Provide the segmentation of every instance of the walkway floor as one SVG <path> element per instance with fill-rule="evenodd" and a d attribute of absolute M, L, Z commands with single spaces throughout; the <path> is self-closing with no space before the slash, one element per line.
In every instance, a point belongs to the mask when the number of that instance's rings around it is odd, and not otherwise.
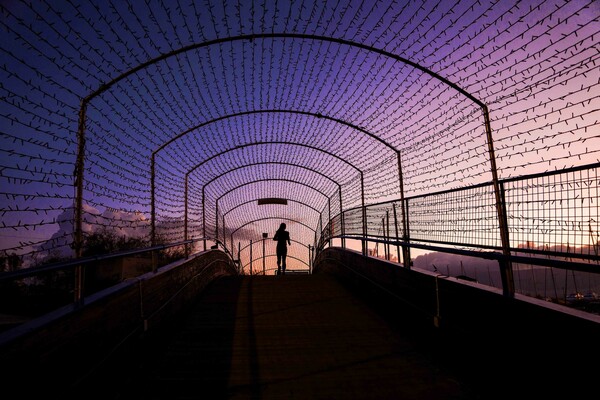
<path fill-rule="evenodd" d="M 401 334 L 348 289 L 328 275 L 289 275 L 265 277 L 227 277 L 213 283 L 185 317 L 158 340 L 149 340 L 144 351 L 139 353 L 136 365 L 125 362 L 104 371 L 103 382 L 91 390 L 100 398 L 141 399 L 435 399 L 479 399 L 455 376 L 422 350 L 421 339 Z"/>

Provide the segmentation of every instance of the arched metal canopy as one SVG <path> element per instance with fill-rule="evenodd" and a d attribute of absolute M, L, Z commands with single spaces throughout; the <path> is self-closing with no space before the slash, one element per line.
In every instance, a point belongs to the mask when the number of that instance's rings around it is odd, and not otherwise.
<path fill-rule="evenodd" d="M 202 232 L 227 212 L 228 218 L 243 224 L 242 214 L 261 196 L 283 197 L 293 189 L 294 199 L 306 209 L 326 208 L 313 191 L 295 189 L 291 182 L 310 182 L 329 196 L 340 196 L 331 206 L 333 218 L 345 210 L 396 199 L 404 222 L 404 198 L 489 182 L 493 182 L 498 225 L 503 247 L 509 242 L 498 178 L 597 161 L 599 151 L 592 146 L 598 88 L 596 54 L 600 12 L 593 1 L 551 0 L 532 5 L 526 2 L 369 2 L 303 1 L 293 2 L 214 1 L 136 2 L 128 5 L 112 0 L 103 2 L 12 2 L 2 5 L 4 31 L 0 127 L 4 148 L 1 179 L 7 184 L 4 229 L 21 234 L 51 226 L 58 228 L 57 239 L 31 251 L 51 252 L 73 243 L 80 250 L 85 233 L 109 226 L 133 236 L 173 241 L 187 237 L 187 231 Z M 289 179 L 239 187 L 228 200 L 227 208 L 217 209 L 216 200 L 231 187 L 258 179 L 258 175 Z M 291 219 L 313 218 L 296 207 Z M 75 231 L 65 233 L 62 221 L 71 219 Z M 286 175 L 266 174 L 271 167 Z M 298 238 L 304 243 L 315 241 L 315 237 Z M 262 208 L 265 218 L 272 209 Z"/>
<path fill-rule="evenodd" d="M 333 42 L 337 44 L 355 47 L 362 50 L 367 50 L 401 62 L 427 74 L 462 94 L 479 106 L 483 108 L 485 119 L 488 120 L 487 109 L 484 104 L 479 101 L 463 89 L 432 71 L 416 63 L 386 51 L 350 41 L 312 35 L 294 34 L 258 34 L 258 35 L 231 37 L 203 43 L 195 44 L 169 52 L 131 69 L 104 85 L 84 99 L 80 111 L 80 152 L 82 152 L 81 144 L 83 143 L 84 121 L 87 104 L 97 96 L 131 75 L 161 61 L 185 52 L 226 42 L 232 42 L 249 39 L 287 38 Z M 196 129 L 209 123 L 223 120 L 227 118 L 223 116 L 210 121 L 185 130 L 160 146 L 152 154 L 151 176 L 152 196 L 152 237 L 154 237 L 155 225 L 155 208 L 154 204 L 155 170 L 154 166 L 156 153 L 183 136 L 192 132 Z M 400 197 L 403 197 L 400 151 L 382 139 L 355 125 L 334 117 L 326 115 L 325 118 L 349 126 L 366 134 L 377 141 L 394 150 L 397 157 L 400 187 Z M 486 128 L 493 178 L 497 182 L 496 170 L 489 123 L 485 123 Z M 298 113 L 323 118 L 323 114 L 304 111 L 292 111 Z M 253 114 L 255 110 L 231 114 L 237 116 Z M 365 203 L 364 188 L 361 197 L 361 204 L 364 208 Z M 204 232 L 206 231 L 206 225 L 205 218 L 203 218 Z M 186 189 L 188 181 L 189 171 L 186 175 Z M 270 112 L 280 112 L 282 109 L 275 109 Z M 81 186 L 84 180 L 78 178 Z M 206 206 L 203 201 L 203 213 Z M 186 214 L 187 212 L 187 196 L 186 198 Z M 363 216 L 364 224 L 367 219 Z M 77 170 L 83 171 L 83 167 Z"/>
<path fill-rule="evenodd" d="M 85 150 L 85 117 L 88 104 L 95 98 L 127 78 L 143 70 L 181 54 L 211 46 L 242 41 L 249 41 L 275 39 L 287 39 L 334 43 L 341 46 L 347 46 L 381 56 L 411 67 L 454 91 L 459 93 L 482 110 L 484 133 L 484 143 L 486 143 L 491 176 L 494 187 L 498 219 L 504 252 L 508 254 L 509 245 L 508 232 L 504 218 L 506 214 L 500 192 L 493 139 L 487 105 L 463 88 L 435 72 L 411 60 L 379 48 L 348 40 L 325 36 L 293 33 L 261 33 L 257 34 L 225 37 L 201 43 L 192 44 L 168 52 L 143 63 L 123 73 L 101 87 L 83 99 L 80 109 L 79 149 L 77 201 L 76 211 L 79 215 L 82 211 L 83 185 L 83 154 Z M 349 126 L 369 135 L 370 137 L 396 151 L 398 175 L 400 185 L 399 198 L 404 199 L 403 177 L 401 163 L 401 151 L 395 148 L 384 140 L 355 124 L 343 122 Z M 154 242 L 156 218 L 155 206 L 155 150 L 152 154 L 151 176 L 152 236 Z M 160 146 L 158 150 L 193 131 L 187 128 L 183 133 L 177 135 Z M 361 204 L 364 213 L 365 202 L 364 183 L 361 172 Z M 80 248 L 79 242 L 82 235 L 81 222 L 76 229 L 76 248 Z M 323 113 L 316 113 L 308 111 L 295 111 L 300 114 L 322 117 Z M 232 114 L 237 116 L 253 114 L 251 110 Z M 340 123 L 341 119 L 325 114 L 327 119 Z M 366 215 L 363 215 L 363 231 L 366 235 Z M 206 219 L 203 217 L 203 231 L 206 232 Z M 405 215 L 404 201 L 402 201 L 402 214 Z M 213 120 L 218 121 L 225 119 L 221 116 Z M 189 171 L 186 175 L 186 194 Z M 203 201 L 202 207 L 204 215 L 206 206 Z M 81 221 L 80 214 L 75 221 Z M 187 214 L 187 196 L 185 206 Z M 364 156 L 364 149 L 360 152 Z"/>

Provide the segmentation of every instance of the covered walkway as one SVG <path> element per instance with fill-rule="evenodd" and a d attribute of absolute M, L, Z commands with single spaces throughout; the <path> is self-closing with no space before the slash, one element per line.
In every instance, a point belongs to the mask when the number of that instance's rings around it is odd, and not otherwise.
<path fill-rule="evenodd" d="M 183 319 L 172 324 L 169 331 L 150 338 L 138 349 L 138 357 L 116 360 L 74 389 L 79 394 L 90 391 L 102 398 L 189 399 L 193 398 L 268 399 L 423 399 L 476 398 L 470 388 L 454 371 L 448 369 L 426 349 L 432 332 L 414 331 L 415 322 L 405 319 L 393 325 L 333 277 L 327 274 L 312 275 L 241 277 L 225 277 L 212 284 Z"/>
<path fill-rule="evenodd" d="M 141 340 L 122 346 L 121 351 L 64 393 L 65 385 L 56 389 L 63 398 L 134 399 L 498 399 L 510 396 L 550 396 L 559 393 L 584 393 L 594 380 L 584 377 L 590 370 L 573 375 L 573 369 L 564 368 L 563 351 L 549 350 L 542 358 L 535 345 L 502 350 L 499 336 L 448 334 L 392 298 L 366 290 L 359 290 L 348 282 L 325 272 L 313 275 L 261 276 L 231 276 L 221 278 L 212 283 L 178 319 L 166 324 L 166 330 L 152 331 Z M 581 360 L 581 354 L 577 351 L 572 358 Z"/>

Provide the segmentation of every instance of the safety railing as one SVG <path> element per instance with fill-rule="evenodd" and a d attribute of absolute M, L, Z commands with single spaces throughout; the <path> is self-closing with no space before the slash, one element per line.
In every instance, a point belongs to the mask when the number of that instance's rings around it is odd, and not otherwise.
<path fill-rule="evenodd" d="M 526 266 L 548 267 L 600 275 L 600 162 L 579 167 L 499 180 L 504 221 L 509 234 L 509 254 L 503 251 L 493 184 L 487 183 L 365 206 L 365 214 L 361 207 L 348 210 L 334 217 L 324 229 L 315 245 L 317 254 L 335 238 L 344 242 L 349 239 L 383 246 L 383 257 L 390 260 L 394 254 L 395 260 L 409 268 L 412 264 L 411 249 L 420 249 L 426 252 L 441 252 L 496 261 L 501 270 L 502 289 L 506 295 L 512 296 L 516 290 L 514 286 L 515 273 L 520 274 Z M 363 218 L 366 218 L 366 236 L 363 230 Z M 404 202 L 405 216 L 403 221 L 402 202 Z M 560 291 L 567 292 L 566 282 Z M 578 289 L 572 286 L 569 291 Z"/>
<path fill-rule="evenodd" d="M 276 255 L 273 242 L 270 238 L 262 238 L 257 240 L 251 240 L 243 246 L 238 241 L 237 260 L 240 260 L 240 272 L 249 275 L 267 275 L 277 273 L 277 268 L 274 267 Z M 304 273 L 310 273 L 312 269 L 311 261 L 312 259 L 312 246 L 292 239 L 291 241 L 294 245 L 290 249 L 287 254 L 288 266 L 292 261 L 296 266 L 293 271 L 304 271 Z"/>
<path fill-rule="evenodd" d="M 234 259 L 228 249 L 219 242 L 211 238 L 200 238 L 138 249 L 127 250 L 79 258 L 6 272 L 0 273 L 0 314 L 5 315 L 6 325 L 10 325 L 11 319 L 28 318 L 38 316 L 70 303 L 82 304 L 85 297 L 106 288 L 150 272 L 155 272 L 161 267 L 171 262 L 190 256 L 190 247 L 197 243 L 210 240 L 216 243 L 213 249 L 220 246 L 234 264 Z"/>

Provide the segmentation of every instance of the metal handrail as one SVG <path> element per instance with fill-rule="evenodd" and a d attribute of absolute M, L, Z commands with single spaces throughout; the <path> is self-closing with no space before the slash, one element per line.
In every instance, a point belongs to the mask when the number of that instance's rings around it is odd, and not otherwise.
<path fill-rule="evenodd" d="M 567 260 L 560 260 L 549 258 L 509 255 L 505 255 L 500 252 L 490 251 L 477 251 L 437 246 L 399 240 L 392 240 L 376 239 L 370 236 L 366 241 L 388 244 L 396 246 L 404 246 L 421 249 L 455 254 L 491 260 L 502 261 L 508 259 L 513 262 L 517 263 L 547 266 L 584 272 L 600 274 L 597 264 L 578 262 Z M 333 238 L 343 238 L 357 240 L 366 240 L 360 236 L 344 235 L 346 236 L 336 236 Z"/>
<path fill-rule="evenodd" d="M 126 256 L 167 249 L 168 248 L 186 245 L 206 240 L 211 240 L 221 244 L 226 254 L 233 259 L 228 249 L 218 240 L 211 238 L 198 238 L 184 241 L 154 246 L 138 249 L 125 250 L 112 253 L 78 258 L 66 261 L 57 262 L 35 267 L 19 269 L 19 270 L 0 273 L 0 282 L 7 280 L 30 277 L 44 273 L 73 268 L 94 262 L 108 260 Z"/>

